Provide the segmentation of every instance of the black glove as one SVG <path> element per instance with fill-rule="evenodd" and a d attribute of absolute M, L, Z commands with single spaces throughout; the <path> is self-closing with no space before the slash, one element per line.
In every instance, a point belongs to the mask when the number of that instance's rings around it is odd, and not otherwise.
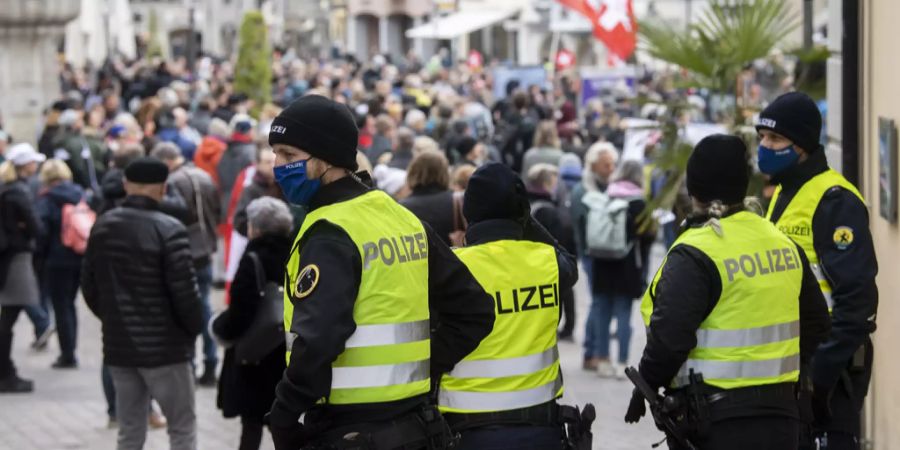
<path fill-rule="evenodd" d="M 306 444 L 306 437 L 303 425 L 299 423 L 295 425 L 284 427 L 286 426 L 275 425 L 269 422 L 269 414 L 267 414 L 264 420 L 268 425 L 273 440 L 274 446 L 276 450 L 297 450 Z"/>
<path fill-rule="evenodd" d="M 646 413 L 646 408 L 645 399 L 641 393 L 636 389 L 634 389 L 632 395 L 625 417 L 625 423 L 637 423 Z"/>
<path fill-rule="evenodd" d="M 816 385 L 813 389 L 811 405 L 814 418 L 814 424 L 821 427 L 830 423 L 832 419 L 832 411 L 830 405 L 831 398 L 833 393 L 832 389 L 822 386 Z"/>

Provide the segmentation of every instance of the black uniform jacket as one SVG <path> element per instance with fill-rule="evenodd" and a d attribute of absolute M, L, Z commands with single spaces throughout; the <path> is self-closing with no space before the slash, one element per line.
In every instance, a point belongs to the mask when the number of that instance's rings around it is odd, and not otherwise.
<path fill-rule="evenodd" d="M 650 288 L 654 306 L 650 326 L 647 331 L 647 342 L 638 370 L 652 388 L 667 387 L 687 358 L 689 352 L 697 346 L 696 332 L 715 307 L 722 292 L 722 281 L 714 262 L 697 248 L 687 245 L 676 245 L 669 252 L 656 286 Z M 826 303 L 804 252 L 797 246 L 803 268 L 802 283 L 799 298 L 801 363 L 808 362 L 819 343 L 826 338 L 829 328 L 829 321 Z M 688 226 L 695 226 L 706 222 L 706 217 L 689 220 Z"/>
<path fill-rule="evenodd" d="M 296 334 L 288 367 L 276 390 L 276 397 L 270 416 L 272 426 L 288 427 L 296 424 L 300 415 L 330 393 L 333 361 L 344 351 L 346 341 L 357 328 L 352 316 L 362 272 L 359 251 L 346 232 L 326 222 L 319 222 L 308 230 L 300 244 L 300 268 L 312 264 L 318 265 L 320 279 L 312 293 L 295 303 L 291 332 Z M 428 241 L 428 264 L 429 302 L 432 326 L 431 343 L 431 378 L 433 384 L 476 347 L 492 330 L 494 321 L 493 300 L 478 283 L 467 268 L 428 225 L 423 223 Z M 347 424 L 388 420 L 401 415 L 421 405 L 427 400 L 426 395 L 392 402 L 356 405 L 328 405 L 323 412 L 325 420 L 333 426 Z M 347 177 L 321 187 L 312 200 L 310 210 L 331 204 L 346 201 L 368 192 L 369 188 L 353 177 Z"/>
<path fill-rule="evenodd" d="M 866 342 L 870 333 L 874 331 L 878 300 L 878 292 L 875 280 L 878 269 L 868 218 L 868 210 L 865 204 L 853 193 L 841 187 L 834 187 L 826 193 L 815 210 L 812 221 L 814 247 L 819 258 L 819 263 L 832 287 L 833 308 L 831 333 L 815 354 L 812 364 L 812 376 L 814 385 L 826 388 L 835 386 L 843 371 L 848 365 L 857 349 Z M 789 169 L 772 180 L 782 185 L 782 191 L 774 208 L 771 220 L 776 223 L 802 185 L 818 174 L 829 169 L 823 151 L 811 153 L 808 160 Z M 836 239 L 836 230 L 842 227 L 850 227 L 853 236 L 849 245 Z"/>

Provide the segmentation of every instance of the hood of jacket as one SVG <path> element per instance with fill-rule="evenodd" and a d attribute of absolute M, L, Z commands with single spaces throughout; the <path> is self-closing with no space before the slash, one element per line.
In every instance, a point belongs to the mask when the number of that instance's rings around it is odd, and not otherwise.
<path fill-rule="evenodd" d="M 611 197 L 634 197 L 643 196 L 644 192 L 642 188 L 630 181 L 620 180 L 609 185 L 606 192 Z"/>
<path fill-rule="evenodd" d="M 81 186 L 68 181 L 66 181 L 50 188 L 45 194 L 58 205 L 71 204 L 76 204 L 80 202 L 84 196 L 84 192 Z"/>

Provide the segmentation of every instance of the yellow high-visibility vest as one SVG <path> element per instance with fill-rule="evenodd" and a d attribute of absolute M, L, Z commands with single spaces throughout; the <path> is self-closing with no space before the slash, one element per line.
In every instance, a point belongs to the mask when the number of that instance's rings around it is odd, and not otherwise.
<path fill-rule="evenodd" d="M 557 330 L 559 318 L 559 271 L 555 249 L 547 244 L 528 241 L 501 240 L 454 250 L 488 294 L 494 298 L 496 315 L 493 330 L 474 351 L 457 364 L 451 372 L 442 377 L 438 401 L 441 412 L 460 413 L 492 412 L 524 408 L 552 401 L 563 394 L 557 345 Z"/>
<path fill-rule="evenodd" d="M 295 301 L 303 302 L 303 293 L 297 292 L 298 278 L 314 270 L 318 282 L 318 268 L 300 266 L 300 243 L 305 233 L 318 221 L 326 221 L 345 230 L 359 251 L 362 265 L 361 279 L 353 311 L 356 330 L 346 342 L 344 351 L 333 363 L 330 395 L 324 401 L 330 404 L 378 403 L 403 399 L 426 393 L 430 390 L 430 332 L 428 298 L 428 244 L 425 230 L 421 222 L 410 212 L 381 191 L 372 191 L 355 198 L 319 208 L 308 214 L 297 236 L 287 266 L 284 305 L 285 330 L 288 334 L 287 360 L 290 365 L 292 341 L 296 336 L 290 332 Z M 342 281 L 325 278 L 323 282 L 338 283 Z"/>
<path fill-rule="evenodd" d="M 812 222 L 815 212 L 822 198 L 831 188 L 839 186 L 851 192 L 864 202 L 863 197 L 856 188 L 840 174 L 834 170 L 830 169 L 808 180 L 790 201 L 775 225 L 781 231 L 793 239 L 804 251 L 809 261 L 810 267 L 818 281 L 821 290 L 827 302 L 829 311 L 833 308 L 832 288 L 820 264 L 820 260 L 815 250 Z M 771 220 L 774 209 L 781 192 L 781 184 L 776 189 L 769 205 L 766 218 Z"/>
<path fill-rule="evenodd" d="M 686 230 L 672 246 L 688 245 L 702 252 L 714 262 L 721 280 L 722 291 L 715 307 L 696 332 L 697 344 L 671 384 L 674 388 L 686 385 L 690 369 L 702 374 L 707 384 L 727 389 L 797 381 L 799 377 L 800 355 L 799 295 L 802 282 L 802 265 L 796 245 L 765 219 L 749 212 L 740 212 L 720 220 L 723 235 L 719 236 L 710 226 Z M 652 328 L 653 298 L 664 293 L 655 291 L 664 266 L 664 260 L 642 301 L 641 310 L 645 324 Z"/>

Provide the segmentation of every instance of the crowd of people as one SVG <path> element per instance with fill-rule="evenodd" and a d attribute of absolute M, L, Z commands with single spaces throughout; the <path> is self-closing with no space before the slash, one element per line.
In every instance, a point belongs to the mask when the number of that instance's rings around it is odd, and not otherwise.
<path fill-rule="evenodd" d="M 55 331 L 61 351 L 53 369 L 78 369 L 76 304 L 79 288 L 88 307 L 103 321 L 104 356 L 103 381 L 111 423 L 130 430 L 120 434 L 120 448 L 140 448 L 146 426 L 163 423 L 154 401 L 166 415 L 173 448 L 189 448 L 196 439 L 191 384 L 219 387 L 218 405 L 226 416 L 243 418 L 242 450 L 259 447 L 264 415 L 272 404 L 275 386 L 285 369 L 283 343 L 252 365 L 242 364 L 231 346 L 251 325 L 263 283 L 282 283 L 285 259 L 307 211 L 290 203 L 277 182 L 275 155 L 268 144 L 273 121 L 284 108 L 303 96 L 321 95 L 348 106 L 359 130 L 356 161 L 371 184 L 400 202 L 451 247 L 465 244 L 464 192 L 475 169 L 489 162 L 502 162 L 522 177 L 533 217 L 578 261 L 587 277 L 592 299 L 589 311 L 577 311 L 571 286 L 559 292 L 563 314 L 558 339 L 573 341 L 576 314 L 587 314 L 583 368 L 609 378 L 620 377 L 629 358 L 632 304 L 647 288 L 650 249 L 657 237 L 657 227 L 640 226 L 639 218 L 662 174 L 645 169 L 645 161 L 623 160 L 624 118 L 651 114 L 628 91 L 613 89 L 583 103 L 575 73 L 555 74 L 542 85 L 505 84 L 503 98 L 494 98 L 491 72 L 436 60 L 420 62 L 413 55 L 396 62 L 380 55 L 365 63 L 350 58 L 321 61 L 300 59 L 291 52 L 274 53 L 271 103 L 260 104 L 234 89 L 232 65 L 204 58 L 190 71 L 183 60 L 108 64 L 94 72 L 65 67 L 60 79 L 64 96 L 48 107 L 34 148 L 27 137 L 2 134 L 0 276 L 0 392 L 31 392 L 34 384 L 18 374 L 11 357 L 13 325 L 23 311 L 34 325 L 33 349 L 44 349 Z M 637 94 L 658 101 L 683 93 L 650 76 L 638 80 Z M 212 288 L 226 289 L 228 309 L 214 320 L 209 297 Z M 165 265 L 140 260 L 141 254 L 163 255 Z M 610 239 L 599 243 L 586 238 L 608 228 Z M 610 333 L 614 321 L 618 352 L 611 352 Z M 217 340 L 228 348 L 220 365 Z M 202 356 L 193 356 L 198 335 L 202 341 Z M 347 130 L 329 129 L 337 141 Z"/>

